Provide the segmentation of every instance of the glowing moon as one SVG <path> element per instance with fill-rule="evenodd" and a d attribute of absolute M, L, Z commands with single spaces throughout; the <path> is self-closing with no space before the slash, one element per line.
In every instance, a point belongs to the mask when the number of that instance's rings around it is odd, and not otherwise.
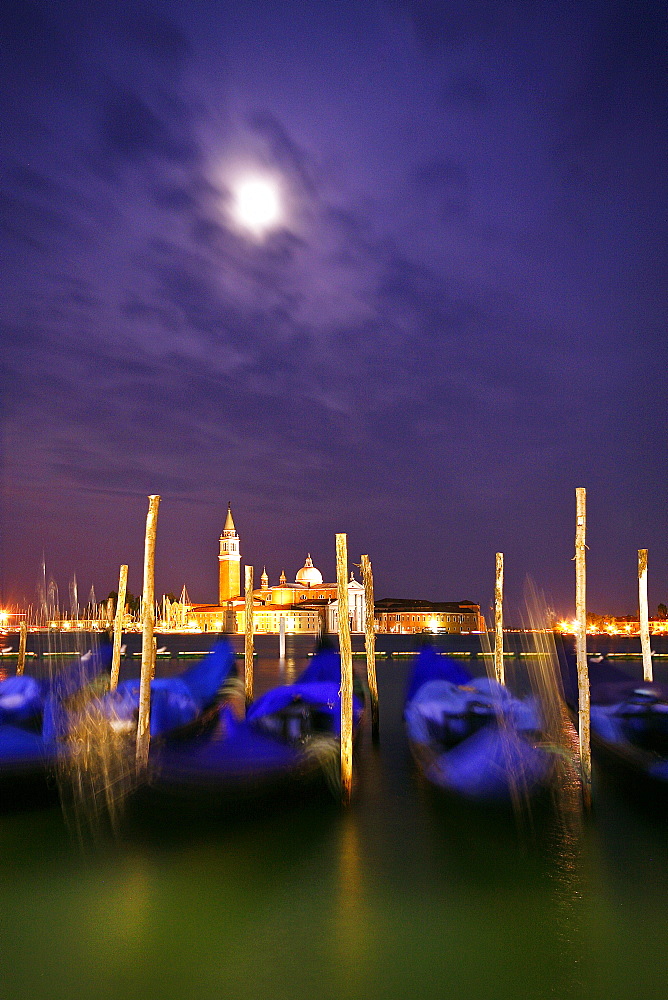
<path fill-rule="evenodd" d="M 240 181 L 234 192 L 234 215 L 238 223 L 244 227 L 259 235 L 278 224 L 281 214 L 281 208 L 278 187 L 274 181 L 268 179 L 255 177 Z"/>

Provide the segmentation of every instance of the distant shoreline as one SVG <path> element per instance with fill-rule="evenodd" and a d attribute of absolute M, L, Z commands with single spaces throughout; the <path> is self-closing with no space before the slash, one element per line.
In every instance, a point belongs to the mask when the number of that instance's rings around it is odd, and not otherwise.
<path fill-rule="evenodd" d="M 484 656 L 483 642 L 493 649 L 494 636 L 491 632 L 486 635 L 480 633 L 446 634 L 410 634 L 376 633 L 376 650 L 379 657 L 410 655 L 426 643 L 441 652 L 464 657 Z M 27 633 L 27 653 L 33 657 L 73 654 L 103 642 L 108 634 L 103 630 L 96 631 L 44 629 Z M 244 635 L 222 633 L 155 632 L 159 654 L 164 659 L 202 654 L 223 638 L 227 638 L 237 652 L 243 651 Z M 601 634 L 587 636 L 587 651 L 622 657 L 641 657 L 640 636 L 614 636 Z M 504 652 L 510 658 L 521 658 L 536 652 L 534 632 L 504 631 Z M 258 655 L 277 655 L 279 638 L 276 634 L 258 633 L 253 637 Z M 3 661 L 10 662 L 18 654 L 18 630 L 6 630 L 0 638 Z M 287 634 L 286 639 L 288 654 L 291 647 L 303 655 L 314 647 L 317 638 L 309 634 Z M 141 651 L 141 632 L 123 632 L 126 659 L 131 659 Z M 659 658 L 668 656 L 668 634 L 658 634 L 651 637 L 652 654 Z M 364 651 L 364 635 L 355 632 L 352 637 L 353 650 L 357 655 Z M 574 637 L 555 632 L 555 638 L 569 649 L 573 647 Z M 331 638 L 335 645 L 338 639 L 334 634 Z"/>

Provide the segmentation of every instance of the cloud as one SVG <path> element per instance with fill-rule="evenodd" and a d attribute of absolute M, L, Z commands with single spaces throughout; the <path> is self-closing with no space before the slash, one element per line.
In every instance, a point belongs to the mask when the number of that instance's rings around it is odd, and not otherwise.
<path fill-rule="evenodd" d="M 154 157 L 163 159 L 170 163 L 187 166 L 195 162 L 198 156 L 197 147 L 192 137 L 183 131 L 184 117 L 178 108 L 172 117 L 158 114 L 136 93 L 128 89 L 119 89 L 104 102 L 100 125 L 100 134 L 105 162 L 110 159 L 120 164 L 145 161 Z"/>
<path fill-rule="evenodd" d="M 249 115 L 249 126 L 267 142 L 272 164 L 278 166 L 289 175 L 293 182 L 297 184 L 302 193 L 313 197 L 316 190 L 313 165 L 309 156 L 290 136 L 277 117 L 267 110 L 259 110 Z"/>

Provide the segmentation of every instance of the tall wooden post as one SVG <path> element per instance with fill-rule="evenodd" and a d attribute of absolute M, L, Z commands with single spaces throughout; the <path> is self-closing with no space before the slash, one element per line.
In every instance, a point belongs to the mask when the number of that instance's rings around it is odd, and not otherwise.
<path fill-rule="evenodd" d="M 365 645 L 367 668 L 367 677 L 371 703 L 372 725 L 372 738 L 375 743 L 379 738 L 379 712 L 375 657 L 375 634 L 374 595 L 372 565 L 368 555 L 361 555 L 361 570 L 365 592 Z"/>
<path fill-rule="evenodd" d="M 576 652 L 579 698 L 579 742 L 584 805 L 589 808 L 591 804 L 591 779 L 590 720 L 590 690 L 586 646 L 586 488 L 576 488 L 576 528 L 575 551 L 576 573 Z"/>
<path fill-rule="evenodd" d="M 639 549 L 638 554 L 639 607 L 640 631 L 644 680 L 650 684 L 653 680 L 653 671 L 649 629 L 647 579 L 648 559 L 648 549 Z"/>
<path fill-rule="evenodd" d="M 121 565 L 119 575 L 118 595 L 114 622 L 114 626 L 111 673 L 110 678 L 110 690 L 114 690 L 117 686 L 119 677 L 120 665 L 120 658 L 122 639 L 122 631 L 125 609 L 127 587 L 128 565 Z"/>
<path fill-rule="evenodd" d="M 501 684 L 505 684 L 503 618 L 503 590 L 504 558 L 503 553 L 496 553 L 495 574 L 495 639 L 494 662 L 496 680 Z"/>
<path fill-rule="evenodd" d="M 341 783 L 343 804 L 348 805 L 351 799 L 352 789 L 352 693 L 353 681 L 348 592 L 347 534 L 336 534 L 337 597 L 339 645 L 341 668 Z"/>
<path fill-rule="evenodd" d="M 149 510 L 147 515 L 145 539 L 143 596 L 142 603 L 142 652 L 136 754 L 137 769 L 142 769 L 147 766 L 150 742 L 150 684 L 154 661 L 154 633 L 155 621 L 154 600 L 155 552 L 158 510 L 160 501 L 160 495 L 150 495 L 149 500 Z"/>
<path fill-rule="evenodd" d="M 253 590 L 253 567 L 246 565 L 245 570 L 245 657 L 244 661 L 245 667 L 244 673 L 245 695 L 246 707 L 253 700 L 253 671 L 254 637 Z"/>
<path fill-rule="evenodd" d="M 25 667 L 26 650 L 27 642 L 27 623 L 25 619 L 21 621 L 20 628 L 19 643 L 18 658 L 16 672 L 17 676 L 23 675 Z"/>

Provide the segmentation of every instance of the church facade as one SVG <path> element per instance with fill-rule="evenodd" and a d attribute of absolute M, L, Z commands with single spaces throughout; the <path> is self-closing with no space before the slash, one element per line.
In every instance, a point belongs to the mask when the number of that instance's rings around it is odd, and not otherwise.
<path fill-rule="evenodd" d="M 338 630 L 338 608 L 337 583 L 325 583 L 309 552 L 304 564 L 296 574 L 294 582 L 289 583 L 283 570 L 277 584 L 271 586 L 265 567 L 260 579 L 260 586 L 253 591 L 254 633 L 278 633 L 283 626 L 287 633 L 317 633 Z M 226 519 L 219 541 L 219 600 L 217 605 L 209 604 L 194 605 L 188 615 L 189 622 L 205 631 L 217 631 L 240 634 L 245 632 L 245 601 L 242 593 L 240 568 L 241 562 L 240 540 L 229 504 Z M 364 632 L 366 608 L 364 588 L 351 572 L 348 584 L 348 595 L 350 626 L 353 632 Z"/>

